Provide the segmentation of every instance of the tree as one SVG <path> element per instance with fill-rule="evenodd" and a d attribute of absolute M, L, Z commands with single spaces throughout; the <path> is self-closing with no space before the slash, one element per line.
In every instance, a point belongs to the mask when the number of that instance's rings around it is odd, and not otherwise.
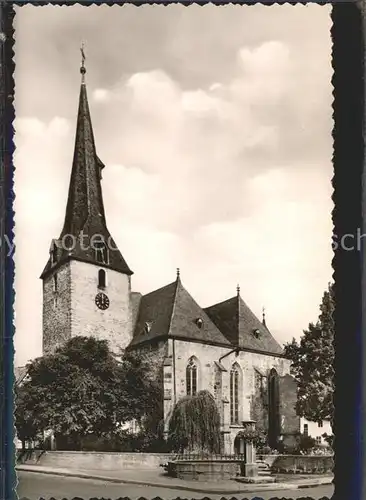
<path fill-rule="evenodd" d="M 320 314 L 316 324 L 310 323 L 308 329 L 304 333 L 299 343 L 294 339 L 285 346 L 285 353 L 292 362 L 291 371 L 298 384 L 297 413 L 311 421 L 319 421 L 333 418 L 334 369 L 333 365 L 334 361 L 334 322 L 333 318 L 334 304 L 334 292 L 333 285 L 329 284 L 328 288 L 324 293 L 320 307 Z"/>
<path fill-rule="evenodd" d="M 123 423 L 135 418 L 141 421 L 146 412 L 152 410 L 148 403 L 153 385 L 148 378 L 142 361 L 138 362 L 133 355 L 127 355 L 120 363 L 109 349 L 107 341 L 88 337 L 74 337 L 52 354 L 38 358 L 28 365 L 28 380 L 17 389 L 16 423 L 18 435 L 23 436 L 40 433 L 51 428 L 56 436 L 61 436 L 76 449 L 80 448 L 82 439 L 89 435 L 104 436 L 112 435 Z M 139 405 L 139 398 L 143 401 Z"/>
<path fill-rule="evenodd" d="M 39 436 L 39 424 L 35 418 L 34 420 L 33 409 L 33 399 L 30 391 L 24 391 L 21 386 L 16 386 L 14 391 L 15 393 L 16 404 L 15 413 L 15 424 L 17 431 L 17 437 L 22 443 L 22 448 L 24 452 L 26 442 L 36 440 Z"/>
<path fill-rule="evenodd" d="M 122 380 L 120 405 L 124 423 L 125 422 L 133 419 L 137 421 L 140 427 L 152 429 L 158 426 L 163 416 L 163 398 L 161 381 L 147 357 L 141 351 L 126 350 L 123 355 L 120 367 L 120 376 Z"/>
<path fill-rule="evenodd" d="M 217 406 L 213 397 L 207 390 L 198 392 L 195 396 L 187 396 L 179 400 L 174 407 L 169 425 L 169 438 L 173 451 L 181 452 L 186 451 L 215 453 L 219 453 L 220 449 L 220 418 Z"/>

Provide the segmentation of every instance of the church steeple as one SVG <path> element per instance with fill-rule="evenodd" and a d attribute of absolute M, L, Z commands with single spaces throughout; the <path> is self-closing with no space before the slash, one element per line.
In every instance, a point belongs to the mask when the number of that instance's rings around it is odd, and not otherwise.
<path fill-rule="evenodd" d="M 100 181 L 100 162 L 97 157 L 92 124 L 89 108 L 85 80 L 85 56 L 82 48 L 82 64 L 80 70 L 82 77 L 80 90 L 74 153 L 65 220 L 61 238 L 66 234 L 77 235 L 82 231 L 88 221 L 99 227 L 106 226 L 105 214 Z"/>
<path fill-rule="evenodd" d="M 101 186 L 101 171 L 104 167 L 96 152 L 94 136 L 87 95 L 85 79 L 86 70 L 84 50 L 82 46 L 81 51 L 82 58 L 80 70 L 81 80 L 74 152 L 64 225 L 58 240 L 53 240 L 52 247 L 50 251 L 50 258 L 43 272 L 41 278 L 55 266 L 70 258 L 98 264 L 111 268 L 129 275 L 133 274 L 117 248 L 107 228 Z"/>

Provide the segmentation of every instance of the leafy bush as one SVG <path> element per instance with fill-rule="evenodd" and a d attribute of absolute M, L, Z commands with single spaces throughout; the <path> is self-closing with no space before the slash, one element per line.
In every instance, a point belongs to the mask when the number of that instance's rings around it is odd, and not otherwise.
<path fill-rule="evenodd" d="M 261 429 L 257 429 L 257 433 L 253 441 L 253 443 L 257 450 L 266 448 L 270 449 L 270 448 L 267 443 L 267 432 Z M 263 454 L 265 453 L 263 452 L 262 452 Z"/>
<path fill-rule="evenodd" d="M 310 436 L 304 434 L 300 434 L 297 445 L 293 452 L 295 454 L 307 454 L 316 447 L 316 440 Z"/>
<path fill-rule="evenodd" d="M 334 436 L 333 434 L 329 435 L 326 433 L 325 432 L 322 436 L 327 443 L 329 447 L 333 449 L 334 441 Z"/>

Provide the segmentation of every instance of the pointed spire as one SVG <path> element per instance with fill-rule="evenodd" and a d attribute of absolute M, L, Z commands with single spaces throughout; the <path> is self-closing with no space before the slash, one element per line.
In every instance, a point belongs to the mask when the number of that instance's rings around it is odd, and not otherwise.
<path fill-rule="evenodd" d="M 177 268 L 176 272 L 177 271 L 176 277 L 177 275 L 177 280 L 181 279 L 180 278 L 180 268 Z"/>
<path fill-rule="evenodd" d="M 240 294 L 240 286 L 238 283 L 237 288 L 237 295 L 239 298 Z"/>
<path fill-rule="evenodd" d="M 104 167 L 96 152 L 92 123 L 90 114 L 85 81 L 85 60 L 84 45 L 81 49 L 81 64 L 80 71 L 82 76 L 81 80 L 74 152 L 64 225 L 60 236 L 58 240 L 61 244 L 61 249 L 57 265 L 65 258 L 76 258 L 80 260 L 95 263 L 99 265 L 109 266 L 115 270 L 129 275 L 133 274 L 118 249 L 107 228 L 101 186 L 101 172 Z M 43 277 L 52 267 L 50 258 L 42 275 Z M 65 245 L 71 246 L 66 252 Z"/>
<path fill-rule="evenodd" d="M 86 71 L 84 66 L 85 58 L 83 48 L 81 48 L 82 56 L 82 62 L 81 69 L 82 79 L 80 90 L 78 113 L 73 162 L 64 228 L 63 233 L 78 235 L 85 225 L 87 221 L 92 219 L 99 227 L 105 227 L 106 223 L 100 180 L 101 175 L 101 163 L 97 156 L 85 82 L 84 77 Z"/>
<path fill-rule="evenodd" d="M 266 326 L 266 318 L 265 313 L 265 309 L 263 306 L 262 311 L 262 322 L 263 326 L 267 327 Z"/>

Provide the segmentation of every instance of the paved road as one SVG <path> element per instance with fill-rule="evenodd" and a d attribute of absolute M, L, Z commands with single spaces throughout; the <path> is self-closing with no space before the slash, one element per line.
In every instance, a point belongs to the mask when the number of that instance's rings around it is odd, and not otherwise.
<path fill-rule="evenodd" d="M 205 495 L 204 494 L 185 491 L 162 488 L 117 484 L 107 482 L 85 479 L 47 475 L 31 472 L 23 472 L 18 472 L 18 478 L 19 482 L 17 490 L 18 498 L 21 499 L 25 497 L 31 500 L 48 499 L 52 497 L 59 499 L 66 498 L 70 500 L 74 497 L 81 497 L 85 499 L 92 498 L 108 498 L 115 499 L 128 496 L 132 499 L 136 500 L 142 497 L 151 498 L 160 497 L 166 500 L 174 499 L 178 497 L 187 499 L 190 498 L 202 499 Z M 253 499 L 259 497 L 260 499 L 267 500 L 274 498 L 289 499 L 311 498 L 315 500 L 319 500 L 325 497 L 331 498 L 333 491 L 333 485 L 325 485 L 314 488 L 286 491 L 283 490 L 279 491 L 241 494 L 240 498 L 249 498 Z M 206 495 L 216 500 L 222 499 L 223 495 Z M 229 499 L 235 495 L 227 495 Z"/>

